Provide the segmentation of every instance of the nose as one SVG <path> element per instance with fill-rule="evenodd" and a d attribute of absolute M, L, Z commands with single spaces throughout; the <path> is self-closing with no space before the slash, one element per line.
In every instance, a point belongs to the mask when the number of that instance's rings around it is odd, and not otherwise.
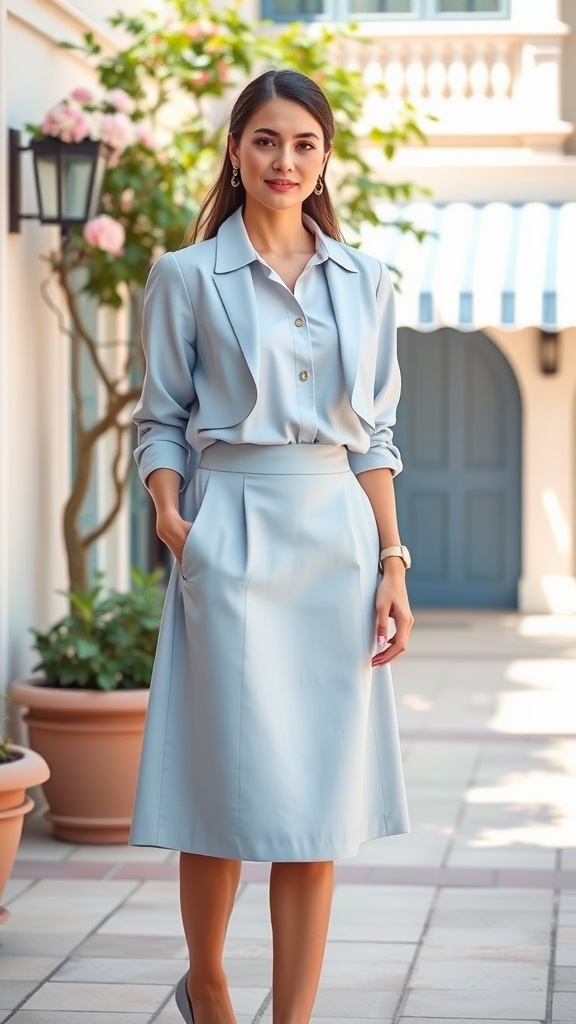
<path fill-rule="evenodd" d="M 276 170 L 285 172 L 293 168 L 293 155 L 290 146 L 286 145 L 280 147 L 275 156 L 274 163 L 273 165 Z"/>

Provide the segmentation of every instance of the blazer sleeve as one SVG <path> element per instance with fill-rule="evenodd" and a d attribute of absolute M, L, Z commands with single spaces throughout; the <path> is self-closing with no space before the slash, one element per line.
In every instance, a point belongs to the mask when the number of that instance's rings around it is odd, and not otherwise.
<path fill-rule="evenodd" d="M 369 470 L 381 468 L 390 468 L 394 476 L 403 469 L 400 452 L 393 442 L 393 427 L 396 421 L 396 411 L 400 395 L 400 371 L 398 363 L 394 291 L 389 271 L 385 264 L 381 262 L 379 281 L 376 290 L 377 328 L 378 332 L 374 390 L 375 429 L 370 437 L 368 452 L 349 452 L 349 461 L 352 471 L 356 474 Z"/>
<path fill-rule="evenodd" d="M 191 449 L 186 440 L 186 432 L 195 395 L 192 375 L 196 360 L 196 325 L 191 300 L 178 261 L 173 253 L 166 253 L 157 260 L 150 271 L 145 290 L 143 310 L 143 343 L 146 365 L 145 375 L 140 399 L 133 416 L 138 429 L 138 445 L 134 453 L 141 478 L 145 485 L 151 472 L 160 468 L 172 469 L 181 475 L 183 487 L 188 475 L 188 466 Z"/>

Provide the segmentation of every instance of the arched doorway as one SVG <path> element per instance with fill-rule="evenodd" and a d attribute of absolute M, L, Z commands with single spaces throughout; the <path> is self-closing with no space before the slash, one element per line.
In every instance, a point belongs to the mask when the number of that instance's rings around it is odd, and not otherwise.
<path fill-rule="evenodd" d="M 399 332 L 399 357 L 404 386 L 395 433 L 406 467 L 395 483 L 402 537 L 412 551 L 413 565 L 409 575 L 411 600 L 416 607 L 516 607 L 521 563 L 521 403 L 517 382 L 505 357 L 482 332 L 463 333 L 449 327 L 427 334 L 403 327 Z"/>

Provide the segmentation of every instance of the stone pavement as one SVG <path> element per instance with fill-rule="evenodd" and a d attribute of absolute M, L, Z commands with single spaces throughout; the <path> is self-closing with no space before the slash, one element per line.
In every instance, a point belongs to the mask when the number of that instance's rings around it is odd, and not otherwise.
<path fill-rule="evenodd" d="M 497 1024 L 576 1023 L 576 618 L 528 617 L 505 613 L 419 612 L 411 649 L 396 665 L 395 676 L 413 834 L 367 844 L 357 858 L 338 865 L 333 915 L 324 971 L 313 1020 L 318 1024 Z M 0 929 L 0 1021 L 26 1024 L 179 1024 L 172 989 L 185 968 L 185 952 L 177 904 L 176 857 L 169 852 L 112 847 L 75 847 L 52 840 L 39 816 L 28 827 L 5 899 L 12 916 Z M 227 969 L 239 1024 L 270 1024 L 270 948 L 265 865 L 246 864 L 227 944 Z"/>

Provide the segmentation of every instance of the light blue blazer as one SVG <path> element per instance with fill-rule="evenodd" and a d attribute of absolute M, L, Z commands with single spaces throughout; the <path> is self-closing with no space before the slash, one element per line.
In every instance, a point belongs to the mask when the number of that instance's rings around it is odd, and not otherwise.
<path fill-rule="evenodd" d="M 147 284 L 144 305 L 144 343 L 148 360 L 142 396 L 133 416 L 140 432 L 135 456 L 144 482 L 153 470 L 166 467 L 178 471 L 186 485 L 196 468 L 199 451 L 209 443 L 211 428 L 229 428 L 243 421 L 255 406 L 260 385 L 260 327 L 250 267 L 255 255 L 238 210 L 221 225 L 216 237 L 172 253 L 166 253 L 154 264 Z M 348 453 L 353 472 L 386 466 L 396 473 L 401 469 L 400 456 L 391 439 L 401 385 L 397 360 L 393 286 L 386 266 L 375 258 L 323 235 L 329 257 L 324 266 L 338 332 L 343 374 L 348 398 L 365 434 L 365 450 Z"/>

